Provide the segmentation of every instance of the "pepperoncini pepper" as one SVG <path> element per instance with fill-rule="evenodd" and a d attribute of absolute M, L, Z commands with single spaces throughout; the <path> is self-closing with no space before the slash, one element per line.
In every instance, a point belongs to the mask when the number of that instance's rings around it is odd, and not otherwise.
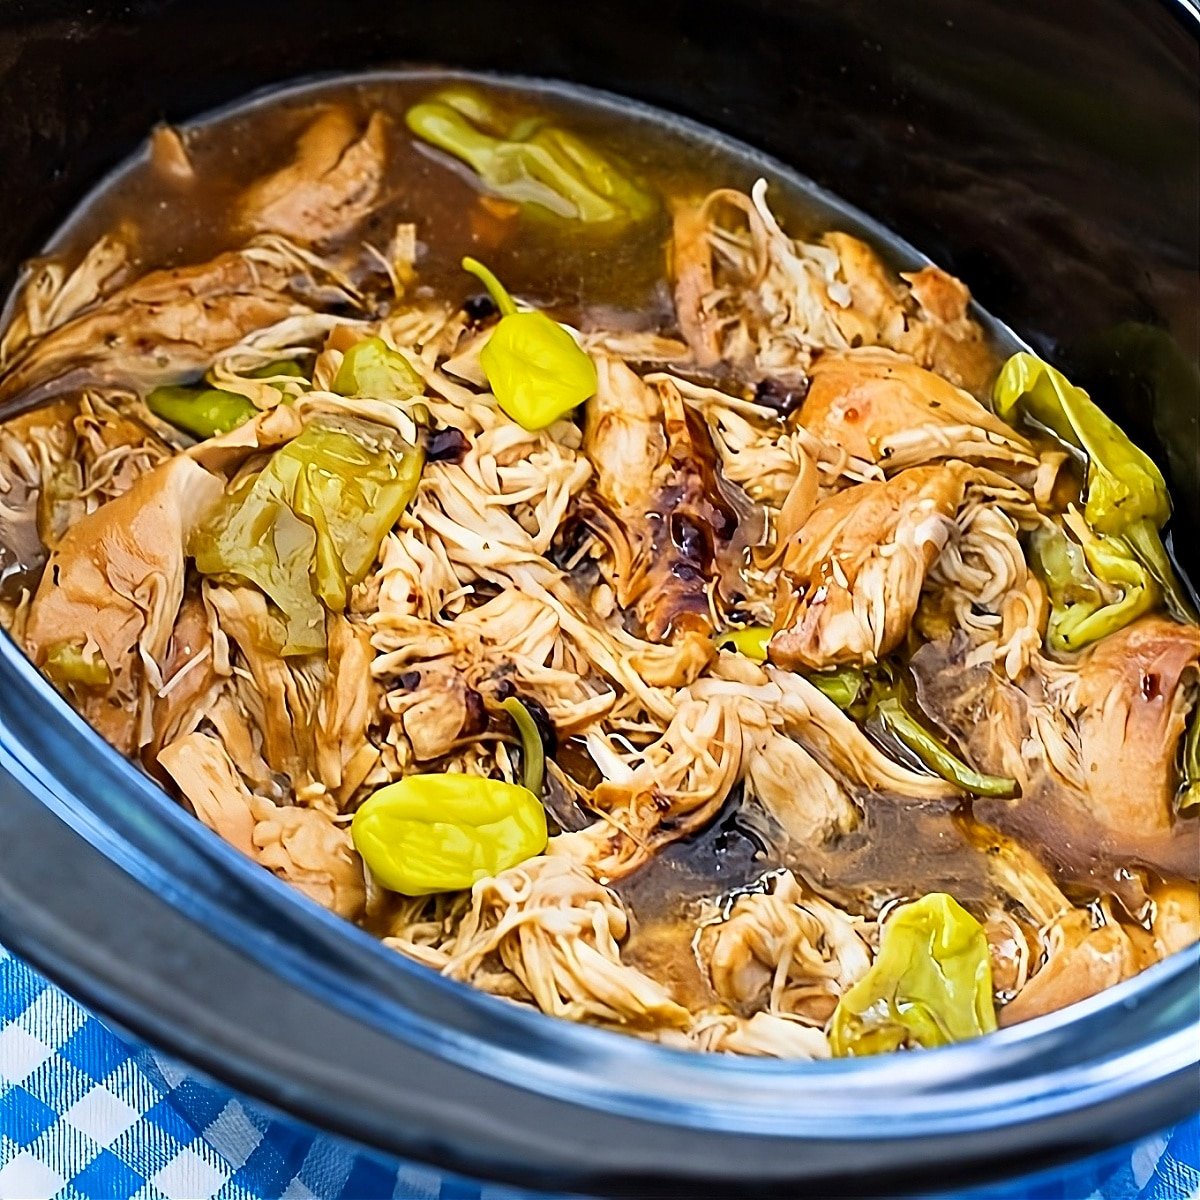
<path fill-rule="evenodd" d="M 867 973 L 841 996 L 829 1027 L 830 1040 L 835 1056 L 860 1056 L 888 1052 L 907 1046 L 936 1047 L 978 1036 L 996 1030 L 988 943 L 982 926 L 947 893 L 932 893 L 898 908 L 884 925 L 879 952 Z"/>
<path fill-rule="evenodd" d="M 178 386 L 165 386 L 153 389 L 146 397 L 145 403 L 148 409 L 157 416 L 196 438 L 205 439 L 228 432 L 256 416 L 259 410 L 250 400 L 239 394 L 213 388 L 197 388 Z"/>
<path fill-rule="evenodd" d="M 1018 412 L 1036 421 L 1087 458 L 1085 521 L 1099 535 L 1121 538 L 1158 584 L 1173 615 L 1182 620 L 1193 620 L 1195 616 L 1162 544 L 1159 531 L 1171 513 L 1166 484 L 1158 468 L 1092 400 L 1084 390 L 1071 384 L 1063 374 L 1031 354 L 1022 351 L 1007 359 L 992 390 L 996 412 L 1010 422 Z"/>
<path fill-rule="evenodd" d="M 773 633 L 772 628 L 760 626 L 751 626 L 746 628 L 726 630 L 714 639 L 717 649 L 729 649 L 744 655 L 753 661 L 761 663 L 766 661 L 769 643 Z"/>
<path fill-rule="evenodd" d="M 385 537 L 415 492 L 423 465 L 423 452 L 383 427 L 350 418 L 320 417 L 310 422 L 298 437 L 274 453 L 265 467 L 229 494 L 193 536 L 189 549 L 201 573 L 235 576 L 257 585 L 282 612 L 285 622 L 284 655 L 318 651 L 325 646 L 324 609 L 344 610 L 350 587 L 365 578 Z"/>
<path fill-rule="evenodd" d="M 496 875 L 543 851 L 549 836 L 542 803 L 527 787 L 473 775 L 448 773 L 408 776 L 373 793 L 356 812 L 351 825 L 352 840 L 365 863 L 382 886 L 402 894 L 415 896 L 469 888 L 481 879 Z"/>
<path fill-rule="evenodd" d="M 879 730 L 892 736 L 917 757 L 933 773 L 973 795 L 1009 798 L 1017 794 L 1017 780 L 978 772 L 954 753 L 920 716 L 909 690 L 888 666 L 882 664 L 869 674 L 850 667 L 828 672 L 814 672 L 805 678 L 863 725 L 875 725 Z"/>
<path fill-rule="evenodd" d="M 515 697 L 509 697 L 500 705 L 516 725 L 522 744 L 522 779 L 524 787 L 536 796 L 540 796 L 543 787 L 545 768 L 545 751 L 536 721 L 523 703 Z"/>
<path fill-rule="evenodd" d="M 841 708 L 848 709 L 855 703 L 866 682 L 863 672 L 858 668 L 851 666 L 844 666 L 835 669 L 814 672 L 806 676 L 808 681 Z"/>
<path fill-rule="evenodd" d="M 653 196 L 634 183 L 610 160 L 578 136 L 535 117 L 504 126 L 494 106 L 469 88 L 446 88 L 408 110 L 405 117 L 409 129 L 421 139 L 467 163 L 492 193 L 523 205 L 534 205 L 560 218 L 592 224 L 641 220 L 653 214 L 658 206 Z"/>
<path fill-rule="evenodd" d="M 462 267 L 482 280 L 502 316 L 481 352 L 480 363 L 501 410 L 527 430 L 536 431 L 551 425 L 595 393 L 597 386 L 596 367 L 589 356 L 563 327 L 539 311 L 518 311 L 512 299 L 490 270 L 472 258 L 463 258 Z"/>
<path fill-rule="evenodd" d="M 410 399 L 424 392 L 424 381 L 404 356 L 390 347 L 380 337 L 369 337 L 353 345 L 346 351 L 332 385 L 332 391 L 350 397 L 366 397 L 374 399 Z"/>
<path fill-rule="evenodd" d="M 1055 651 L 1072 652 L 1119 630 L 1153 607 L 1161 594 L 1152 577 L 1121 538 L 1098 535 L 1072 510 L 1062 518 L 1074 539 L 1064 530 L 1054 525 L 1040 527 L 1029 540 L 1030 565 L 1045 584 L 1052 604 L 1047 631 L 1047 642 Z"/>
<path fill-rule="evenodd" d="M 111 669 L 97 648 L 88 653 L 84 646 L 69 640 L 55 643 L 49 647 L 43 668 L 48 676 L 61 687 L 73 686 L 90 689 L 107 687 L 112 681 Z"/>

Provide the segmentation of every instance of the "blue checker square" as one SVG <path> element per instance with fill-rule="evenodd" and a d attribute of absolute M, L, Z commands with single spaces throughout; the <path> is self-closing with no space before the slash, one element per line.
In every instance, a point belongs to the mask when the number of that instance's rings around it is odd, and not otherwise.
<path fill-rule="evenodd" d="M 13 1086 L 0 1099 L 0 1124 L 6 1137 L 18 1146 L 26 1147 L 31 1144 L 58 1119 L 58 1113 L 21 1086 Z"/>
<path fill-rule="evenodd" d="M 93 1020 L 81 1024 L 58 1048 L 58 1057 L 65 1062 L 86 1072 L 93 1078 L 102 1080 L 106 1078 L 130 1057 L 129 1049 L 121 1042 L 100 1022 Z M 8 962 L 17 961 L 10 958 Z"/>
<path fill-rule="evenodd" d="M 7 1024 L 15 1020 L 17 1016 L 25 1010 L 41 989 L 38 976 L 27 969 L 21 961 L 10 956 L 0 954 L 0 1023 Z"/>
<path fill-rule="evenodd" d="M 90 1200 L 106 1200 L 110 1198 L 123 1200 L 134 1195 L 146 1182 L 139 1172 L 108 1149 L 101 1149 L 70 1183 L 77 1194 Z"/>

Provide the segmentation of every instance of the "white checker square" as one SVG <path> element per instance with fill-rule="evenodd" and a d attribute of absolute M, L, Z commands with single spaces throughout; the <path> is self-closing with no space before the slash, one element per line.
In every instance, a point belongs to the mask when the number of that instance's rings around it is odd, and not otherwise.
<path fill-rule="evenodd" d="M 65 1182 L 64 1178 L 30 1152 L 24 1150 L 0 1169 L 0 1200 L 48 1200 L 61 1190 Z"/>
<path fill-rule="evenodd" d="M 228 1173 L 207 1162 L 190 1147 L 184 1147 L 148 1181 L 154 1188 L 167 1197 L 185 1197 L 189 1200 L 210 1200 L 228 1179 Z"/>
<path fill-rule="evenodd" d="M 234 1171 L 239 1170 L 262 1142 L 263 1135 L 251 1121 L 243 1106 L 237 1100 L 230 1100 L 225 1107 L 203 1132 L 205 1141 L 216 1150 Z"/>
<path fill-rule="evenodd" d="M 21 1083 L 54 1054 L 54 1050 L 16 1024 L 9 1024 L 0 1033 L 0 1079 L 13 1083 Z"/>
<path fill-rule="evenodd" d="M 107 1147 L 140 1118 L 138 1111 L 103 1085 L 96 1085 L 64 1113 L 63 1120 L 101 1145 Z"/>

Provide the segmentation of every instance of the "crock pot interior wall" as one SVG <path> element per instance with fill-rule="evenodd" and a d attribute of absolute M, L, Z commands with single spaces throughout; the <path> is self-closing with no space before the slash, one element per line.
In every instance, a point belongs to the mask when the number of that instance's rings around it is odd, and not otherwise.
<path fill-rule="evenodd" d="M 310 73 L 408 61 L 443 63 L 573 79 L 662 105 L 752 141 L 860 206 L 969 281 L 981 301 L 1034 343 L 1112 397 L 1131 431 L 1168 461 L 1182 511 L 1200 521 L 1197 232 L 1200 160 L 1196 23 L 1179 0 L 1013 0 L 922 0 L 899 5 L 873 0 L 668 0 L 656 3 L 563 4 L 540 0 L 361 3 L 146 0 L 130 4 L 10 3 L 0 6 L 0 160 L 5 168 L 0 207 L 0 275 L 35 248 L 99 174 L 120 159 L 158 118 L 181 119 L 277 80 Z"/>

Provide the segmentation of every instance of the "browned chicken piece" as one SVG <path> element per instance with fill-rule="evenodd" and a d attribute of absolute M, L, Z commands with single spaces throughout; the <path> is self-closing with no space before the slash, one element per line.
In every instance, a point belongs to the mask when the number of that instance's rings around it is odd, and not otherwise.
<path fill-rule="evenodd" d="M 222 481 L 187 458 L 174 458 L 137 480 L 129 490 L 79 521 L 65 534 L 49 561 L 31 607 L 25 633 L 25 648 L 35 662 L 74 690 L 79 711 L 116 747 L 127 754 L 151 740 L 151 711 L 173 630 L 183 594 L 186 544 L 190 532 L 222 494 Z M 78 682 L 86 674 L 93 682 Z"/>
<path fill-rule="evenodd" d="M 216 670 L 212 650 L 212 635 L 208 613 L 197 589 L 188 591 L 182 602 L 161 668 L 163 683 L 152 710 L 153 737 L 147 749 L 147 756 L 152 759 L 166 744 L 195 729 L 208 715 L 212 703 L 223 682 Z"/>
<path fill-rule="evenodd" d="M 583 447 L 596 471 L 596 495 L 605 507 L 584 505 L 584 519 L 611 550 L 610 575 L 619 606 L 632 608 L 644 637 L 654 642 L 712 634 L 710 581 L 740 558 L 743 515 L 734 506 L 733 486 L 718 478 L 713 448 L 704 425 L 689 414 L 678 391 L 672 385 L 650 386 L 618 359 L 602 356 L 598 363 L 599 388 L 588 403 Z"/>
<path fill-rule="evenodd" d="M 389 711 L 400 718 L 403 729 L 412 747 L 414 758 L 421 763 L 449 754 L 459 739 L 480 731 L 486 726 L 486 719 L 480 694 L 470 687 L 461 673 L 451 670 L 428 669 L 421 671 L 418 685 L 409 693 L 393 697 Z"/>
<path fill-rule="evenodd" d="M 1200 888 L 1193 882 L 1159 882 L 1151 890 L 1151 897 L 1154 907 L 1151 930 L 1159 956 L 1163 957 L 1175 953 L 1200 939 Z"/>
<path fill-rule="evenodd" d="M 771 661 L 790 670 L 819 669 L 847 663 L 872 664 L 898 646 L 912 621 L 927 572 L 955 532 L 955 515 L 962 504 L 971 469 L 961 462 L 910 469 L 884 482 L 867 482 L 822 500 L 783 554 L 783 581 L 770 648 Z"/>
<path fill-rule="evenodd" d="M 1076 910 L 1066 924 L 1051 931 L 1063 944 L 1059 947 L 1051 947 L 1045 964 L 998 1013 L 1000 1026 L 1007 1026 L 1055 1011 L 1094 995 L 1134 975 L 1145 965 L 1127 932 L 1118 924 L 1108 924 L 1094 930 L 1089 929 L 1086 913 Z"/>
<path fill-rule="evenodd" d="M 308 125 L 297 140 L 295 157 L 288 165 L 247 187 L 239 203 L 239 223 L 249 232 L 275 232 L 302 243 L 319 244 L 345 236 L 371 211 L 378 199 L 386 166 L 388 120 L 380 110 L 372 114 L 364 132 L 342 106 L 327 109 Z"/>
<path fill-rule="evenodd" d="M 809 390 L 798 419 L 808 431 L 856 458 L 880 464 L 889 473 L 920 464 L 953 458 L 1011 467 L 1034 468 L 1038 462 L 1030 443 L 967 393 L 940 376 L 889 350 L 873 349 L 821 355 L 811 366 Z"/>
<path fill-rule="evenodd" d="M 709 226 L 708 206 L 678 205 L 673 214 L 672 267 L 675 284 L 675 304 L 680 330 L 698 366 L 711 367 L 722 358 L 721 317 L 710 300 L 716 292 L 711 251 L 708 246 Z"/>
<path fill-rule="evenodd" d="M 57 395 L 91 386 L 119 386 L 144 391 L 157 386 L 191 381 L 207 368 L 217 353 L 235 344 L 250 332 L 306 310 L 285 291 L 296 270 L 288 256 L 276 250 L 227 252 L 204 264 L 153 272 L 120 289 L 34 343 L 0 380 L 0 403 L 9 409 L 33 407 Z"/>
<path fill-rule="evenodd" d="M 913 358 L 921 366 L 931 369 L 954 384 L 976 394 L 982 394 L 997 366 L 978 323 L 969 315 L 970 292 L 962 282 L 933 265 L 896 277 L 869 245 L 845 233 L 830 233 L 822 240 L 838 254 L 842 276 L 850 292 L 851 301 L 838 320 L 849 345 L 883 346 Z"/>
<path fill-rule="evenodd" d="M 1195 700 L 1200 629 L 1151 615 L 1098 642 L 1066 666 L 1038 657 L 1015 683 L 990 666 L 963 666 L 970 644 L 965 637 L 924 646 L 912 659 L 921 701 L 929 715 L 960 741 L 979 770 L 1017 779 L 1022 792 L 1018 800 L 975 799 L 975 816 L 1042 853 L 1063 880 L 1110 891 L 1136 865 L 1164 875 L 1195 880 L 1200 874 L 1200 845 L 1194 819 L 1180 818 L 1172 809 L 1177 780 L 1176 755 L 1189 709 Z M 1134 881 L 1120 886 L 1136 905 L 1147 898 Z"/>

